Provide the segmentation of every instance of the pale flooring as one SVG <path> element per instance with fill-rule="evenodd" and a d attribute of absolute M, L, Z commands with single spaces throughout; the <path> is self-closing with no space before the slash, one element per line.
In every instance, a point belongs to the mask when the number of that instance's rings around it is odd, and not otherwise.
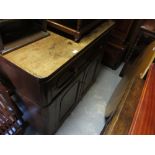
<path fill-rule="evenodd" d="M 56 134 L 57 135 L 99 135 L 103 128 L 105 124 L 105 117 L 104 119 L 105 109 L 107 104 L 114 90 L 121 79 L 119 76 L 120 70 L 121 72 L 122 64 L 117 70 L 113 70 L 105 66 L 103 66 L 103 68 L 95 83 L 93 85 L 77 106 L 59 129 Z"/>

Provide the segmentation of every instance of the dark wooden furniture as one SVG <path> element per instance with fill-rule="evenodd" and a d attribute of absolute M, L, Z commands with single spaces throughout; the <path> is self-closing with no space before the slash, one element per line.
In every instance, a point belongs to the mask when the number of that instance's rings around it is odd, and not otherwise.
<path fill-rule="evenodd" d="M 125 60 L 125 64 L 120 74 L 122 77 L 124 74 L 128 64 L 135 60 L 136 57 L 141 54 L 141 53 L 147 45 L 148 45 L 153 41 L 155 40 L 155 20 L 148 19 L 146 20 L 138 20 L 138 22 L 136 26 L 133 34 L 134 34 L 131 41 L 132 41 L 132 42 L 129 49 Z"/>
<path fill-rule="evenodd" d="M 101 67 L 101 62 L 103 57 L 104 51 L 104 46 L 107 39 L 108 33 L 112 28 L 114 24 L 112 21 L 109 21 L 104 23 L 96 29 L 92 31 L 92 33 L 82 39 L 78 44 L 70 40 L 51 32 L 50 36 L 44 39 L 24 47 L 19 50 L 12 52 L 0 57 L 0 72 L 4 77 L 10 81 L 16 90 L 17 93 L 22 99 L 25 103 L 23 106 L 27 115 L 27 121 L 38 130 L 41 134 L 50 134 L 54 133 L 63 122 L 66 117 L 77 104 L 79 101 L 96 79 Z M 29 57 L 29 51 L 33 56 Z"/>
<path fill-rule="evenodd" d="M 11 89 L 4 86 L 4 84 L 0 83 L 0 134 L 11 135 L 22 134 L 23 132 L 24 127 L 24 123 L 22 117 L 22 115 L 14 102 L 12 98 L 13 94 Z"/>
<path fill-rule="evenodd" d="M 93 28 L 103 21 L 104 20 L 98 19 L 49 19 L 48 22 L 49 27 L 52 27 L 63 32 L 72 36 L 73 36 L 75 41 L 79 41 L 82 36 L 86 33 L 87 33 Z"/>
<path fill-rule="evenodd" d="M 46 20 L 24 20 L 18 19 L 20 20 L 14 19 L 2 19 L 4 20 L 0 20 L 0 54 L 3 54 L 7 52 L 11 51 L 28 44 L 40 39 L 44 37 L 48 36 L 47 29 L 47 25 Z"/>
<path fill-rule="evenodd" d="M 116 25 L 114 30 L 112 31 L 111 36 L 109 39 L 105 52 L 105 56 L 103 61 L 104 63 L 105 64 L 114 69 L 116 69 L 121 63 L 122 62 L 125 55 L 128 43 L 128 38 L 130 34 L 130 33 L 134 20 L 116 20 Z"/>
<path fill-rule="evenodd" d="M 155 40 L 155 20 L 147 19 L 148 20 L 143 20 L 140 26 L 140 29 L 138 37 L 135 44 L 135 50 L 133 54 L 131 57 L 131 58 L 135 55 L 134 53 L 136 53 L 136 55 L 140 54 L 141 51 L 149 44 L 153 41 Z"/>
<path fill-rule="evenodd" d="M 155 20 L 151 19 L 153 20 L 149 19 L 146 19 L 148 20 L 144 20 L 142 26 L 141 24 L 141 29 L 145 32 L 143 33 L 147 33 L 145 34 L 149 36 L 147 37 L 150 37 L 155 38 Z"/>
<path fill-rule="evenodd" d="M 136 40 L 138 29 L 136 28 L 140 28 L 139 22 L 141 21 L 139 20 L 135 20 L 131 19 L 129 20 L 114 20 L 116 21 L 116 25 L 114 30 L 112 31 L 111 36 L 112 37 L 109 37 L 108 43 L 106 47 L 105 54 L 105 56 L 103 60 L 103 63 L 108 66 L 112 68 L 113 69 L 117 69 L 117 68 L 121 63 L 127 59 L 128 54 L 131 49 L 132 46 L 134 46 L 135 38 Z"/>
<path fill-rule="evenodd" d="M 72 74 L 70 72 L 69 75 L 65 75 L 70 67 L 63 71 L 64 73 L 55 77 L 56 82 L 57 80 L 57 85 L 55 90 L 53 90 L 53 98 L 51 95 L 51 104 L 46 107 L 42 110 L 43 115 L 45 115 L 45 122 L 47 122 L 48 125 L 46 130 L 47 130 L 49 134 L 52 133 L 57 130 L 58 127 L 62 124 L 66 117 L 77 104 L 78 103 L 89 88 L 95 81 L 99 72 L 101 67 L 101 63 L 103 56 L 103 52 L 104 52 L 103 48 L 99 48 L 104 44 L 105 38 L 101 38 L 97 44 L 97 42 L 88 49 L 85 54 L 69 65 L 71 65 L 73 70 L 74 70 Z M 54 78 L 53 80 L 51 79 L 50 81 L 45 84 L 48 85 L 53 85 L 53 89 L 55 87 L 54 84 Z M 46 118 L 50 118 L 50 120 L 47 120 Z M 51 88 L 48 87 L 49 91 Z M 59 93 L 59 95 L 56 94 Z"/>
<path fill-rule="evenodd" d="M 139 101 L 138 106 L 135 113 L 131 126 L 129 132 L 129 134 L 140 135 L 154 135 L 155 133 L 155 119 L 154 115 L 155 109 L 155 93 L 154 95 L 155 89 L 155 64 L 153 64 L 150 68 L 145 84 Z"/>

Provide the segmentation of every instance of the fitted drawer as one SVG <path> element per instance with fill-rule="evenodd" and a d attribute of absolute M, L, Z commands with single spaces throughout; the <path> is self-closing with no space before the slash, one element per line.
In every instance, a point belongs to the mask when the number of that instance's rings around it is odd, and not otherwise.
<path fill-rule="evenodd" d="M 103 36 L 99 38 L 93 43 L 88 47 L 84 50 L 87 52 L 84 52 L 82 56 L 76 61 L 74 62 L 75 70 L 80 71 L 86 68 L 89 64 L 89 63 L 93 61 L 99 53 L 102 55 L 104 54 L 104 46 L 106 39 L 106 38 L 107 37 Z"/>
<path fill-rule="evenodd" d="M 56 95 L 60 93 L 63 88 L 64 88 L 71 82 L 75 79 L 76 75 L 76 74 L 73 67 L 67 67 L 67 68 L 63 70 L 59 73 L 53 78 L 50 79 L 44 83 L 44 91 L 46 103 L 48 104 L 50 103 L 52 99 L 54 99 Z"/>

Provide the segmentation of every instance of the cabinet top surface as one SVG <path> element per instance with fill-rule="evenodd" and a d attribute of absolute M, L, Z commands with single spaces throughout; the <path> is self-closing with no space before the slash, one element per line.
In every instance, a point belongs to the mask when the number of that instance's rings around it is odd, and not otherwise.
<path fill-rule="evenodd" d="M 38 78 L 45 78 L 49 76 L 73 57 L 92 42 L 93 41 L 107 30 L 115 23 L 113 22 L 109 20 L 109 21 L 103 23 L 95 29 L 90 33 L 81 39 L 79 43 L 77 43 L 71 40 L 59 35 L 52 32 L 50 32 L 50 36 L 23 47 L 14 51 L 1 56 L 3 57 L 25 71 L 34 76 Z"/>

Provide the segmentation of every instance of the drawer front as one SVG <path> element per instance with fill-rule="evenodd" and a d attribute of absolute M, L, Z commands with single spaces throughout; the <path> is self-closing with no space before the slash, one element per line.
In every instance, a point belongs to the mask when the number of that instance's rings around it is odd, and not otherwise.
<path fill-rule="evenodd" d="M 52 100 L 53 99 L 62 91 L 63 87 L 64 88 L 75 79 L 76 75 L 75 71 L 74 71 L 73 67 L 69 67 L 63 70 L 57 75 L 56 76 L 56 77 L 51 79 L 47 81 L 46 82 L 43 87 L 44 87 L 44 94 L 46 102 L 48 105 Z"/>
<path fill-rule="evenodd" d="M 59 89 L 64 88 L 67 84 L 71 82 L 75 76 L 75 72 L 74 69 L 70 68 L 66 70 L 58 77 L 58 79 L 56 81 L 56 88 Z"/>
<path fill-rule="evenodd" d="M 76 61 L 75 61 L 74 65 L 75 63 L 75 70 L 80 71 L 86 69 L 90 63 L 91 62 L 100 54 L 102 57 L 104 53 L 104 46 L 106 39 L 104 35 L 103 37 L 102 37 L 97 40 L 91 45 L 86 49 L 86 53 L 85 51 L 82 56 Z"/>

